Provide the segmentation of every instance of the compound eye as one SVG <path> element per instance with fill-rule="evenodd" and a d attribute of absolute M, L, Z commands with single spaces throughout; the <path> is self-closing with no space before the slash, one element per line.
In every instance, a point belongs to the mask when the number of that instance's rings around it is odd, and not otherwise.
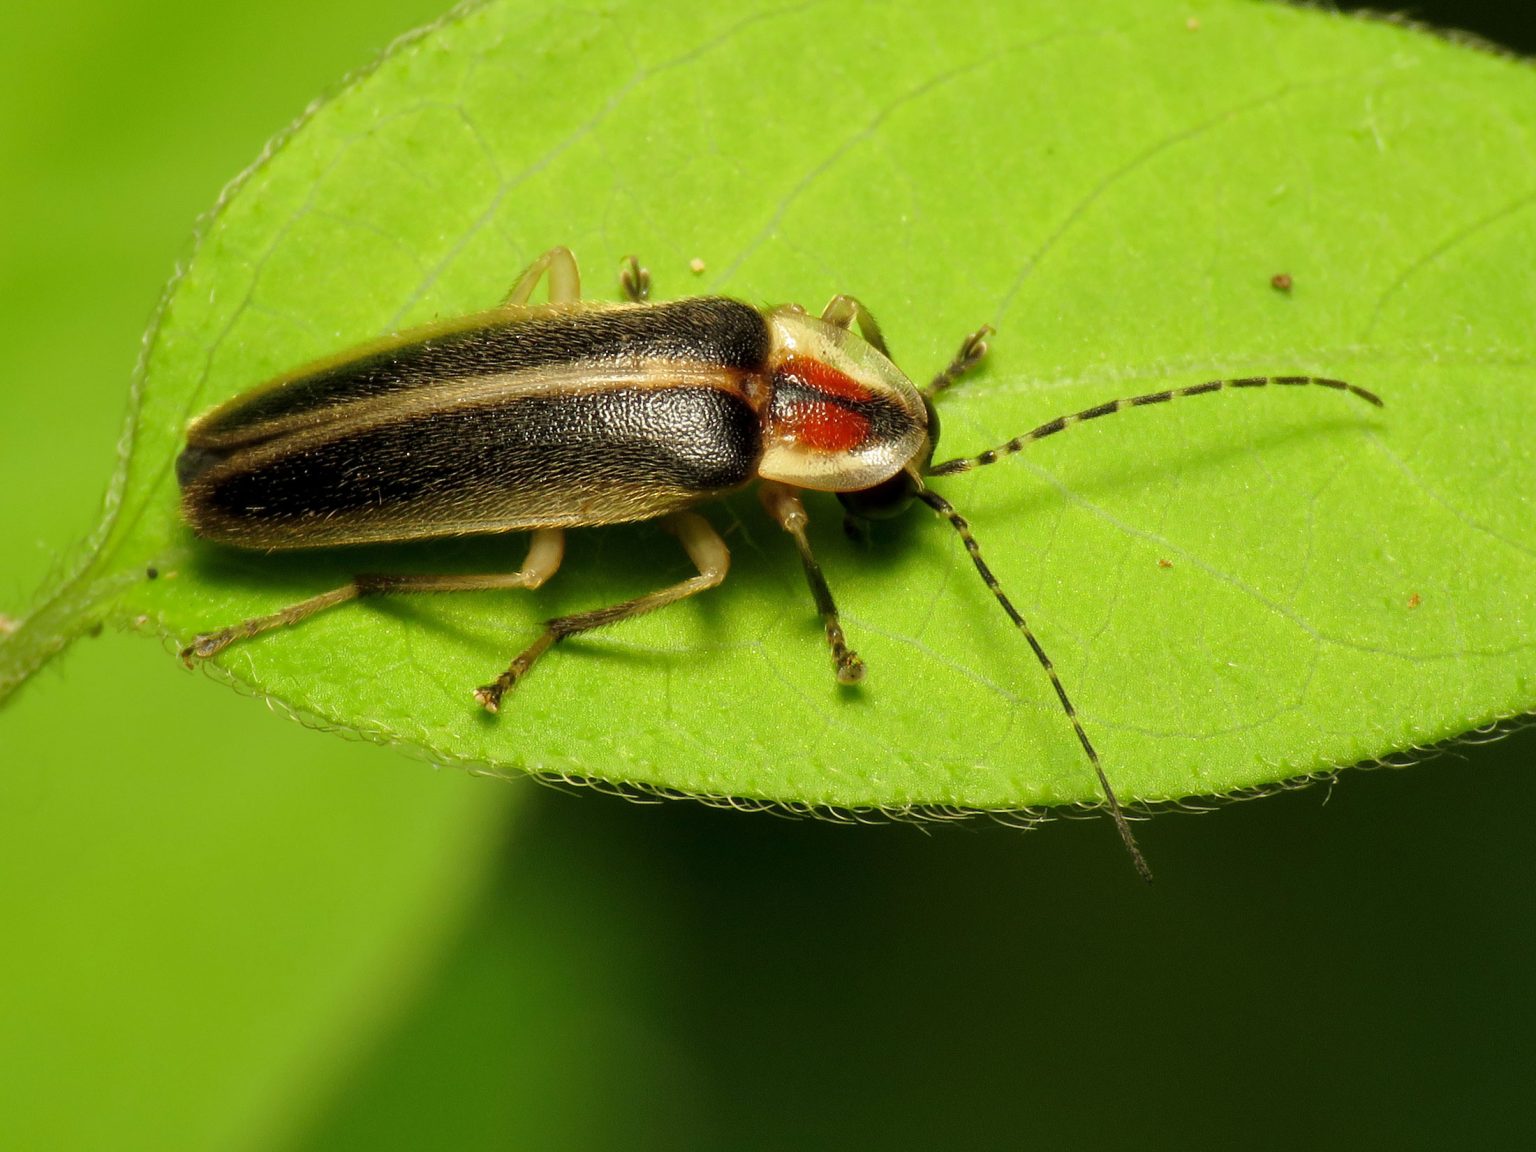
<path fill-rule="evenodd" d="M 915 498 L 915 489 L 908 474 L 903 471 L 880 483 L 866 489 L 836 494 L 846 510 L 854 516 L 863 519 L 888 519 L 902 514 Z"/>

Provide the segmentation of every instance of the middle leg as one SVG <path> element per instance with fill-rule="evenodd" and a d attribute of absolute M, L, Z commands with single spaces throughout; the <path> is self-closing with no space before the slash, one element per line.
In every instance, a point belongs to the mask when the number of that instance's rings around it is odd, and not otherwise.
<path fill-rule="evenodd" d="M 503 307 L 521 307 L 527 305 L 541 279 L 547 277 L 550 304 L 576 303 L 580 298 L 580 277 L 575 257 L 567 247 L 559 246 L 546 251 L 522 273 L 504 301 Z"/>
<path fill-rule="evenodd" d="M 679 512 L 662 523 L 679 538 L 699 574 L 669 587 L 614 605 L 546 621 L 544 632 L 520 654 L 497 680 L 476 690 L 476 700 L 489 712 L 498 713 L 503 696 L 514 687 L 544 653 L 563 639 L 649 612 L 717 586 L 724 580 L 729 568 L 729 553 L 723 540 L 702 516 L 692 512 Z"/>

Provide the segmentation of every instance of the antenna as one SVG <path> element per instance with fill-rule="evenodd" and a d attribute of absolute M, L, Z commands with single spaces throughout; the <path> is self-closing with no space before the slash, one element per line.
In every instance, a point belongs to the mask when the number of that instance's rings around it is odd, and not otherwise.
<path fill-rule="evenodd" d="M 1229 389 L 1252 388 L 1271 386 L 1317 386 L 1350 393 L 1379 408 L 1384 404 L 1377 395 L 1359 386 L 1331 378 L 1307 376 L 1262 376 L 1225 379 L 1110 401 L 1073 414 L 1059 417 L 1005 443 L 974 456 L 957 458 L 929 467 L 924 474 L 929 477 L 956 475 L 990 464 L 1020 451 L 1027 445 L 1078 424 L 1136 407 L 1163 403 L 1179 398 L 1209 394 Z"/>
<path fill-rule="evenodd" d="M 930 478 L 960 474 L 988 465 L 1019 452 L 1027 445 L 1081 423 L 1133 408 L 1168 402 L 1176 398 L 1209 394 L 1229 389 L 1275 386 L 1316 386 L 1347 392 L 1377 407 L 1383 407 L 1380 397 L 1362 387 L 1332 378 L 1293 375 L 1228 378 L 1111 401 L 1045 423 L 1005 443 L 973 456 L 956 458 L 928 467 L 923 475 Z M 1016 609 L 985 562 L 967 521 L 947 500 L 927 487 L 913 469 L 907 470 L 917 497 L 947 521 L 961 538 L 981 578 L 1010 619 L 1026 639 L 1050 681 L 1078 739 L 1094 769 L 1111 817 L 1138 873 L 1149 883 L 1154 879 L 1096 750 L 1080 721 L 1075 708 L 1052 663 L 1021 613 Z M 925 392 L 930 397 L 946 389 L 987 350 L 984 340 L 990 329 L 983 328 L 967 340 L 949 369 L 939 375 Z"/>
<path fill-rule="evenodd" d="M 1096 750 L 1081 724 L 1075 708 L 1050 660 L 1025 620 L 1012 603 L 985 562 L 967 521 L 946 499 L 926 487 L 919 486 L 916 496 L 948 521 L 961 538 L 980 576 L 1005 612 L 1024 636 L 1050 680 L 1081 744 L 1093 766 L 1112 818 L 1137 871 L 1148 884 L 1153 880 L 1151 871 L 1135 839 L 1123 810 L 1108 779 Z"/>

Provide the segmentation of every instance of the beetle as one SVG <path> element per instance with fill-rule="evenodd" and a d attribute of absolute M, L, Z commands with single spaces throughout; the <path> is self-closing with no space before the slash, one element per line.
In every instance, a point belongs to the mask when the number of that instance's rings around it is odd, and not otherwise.
<path fill-rule="evenodd" d="M 894 516 L 921 501 L 956 530 L 982 580 L 1032 649 L 1097 777 L 1104 802 L 1139 873 L 1151 876 L 1099 757 L 1051 660 L 986 563 L 965 518 L 927 482 L 986 466 L 1071 426 L 1133 408 L 1230 389 L 1306 384 L 1344 391 L 1380 407 L 1380 398 L 1355 384 L 1313 376 L 1268 376 L 1218 380 L 1116 400 L 1051 420 L 981 454 L 933 463 L 940 428 L 934 400 L 983 358 L 990 326 L 968 336 L 949 365 L 921 389 L 896 367 L 872 312 L 854 296 L 836 295 L 817 318 L 795 304 L 763 310 L 724 296 L 649 303 L 649 276 L 632 256 L 622 267 L 623 302 L 583 301 L 577 264 L 569 249 L 556 246 L 525 270 L 499 308 L 389 336 L 285 374 L 194 419 L 176 464 L 184 520 L 199 537 L 243 550 L 278 551 L 516 531 L 532 533 L 527 556 L 518 572 L 481 575 L 357 575 L 348 583 L 266 615 L 196 637 L 180 654 L 189 664 L 241 641 L 354 599 L 373 595 L 539 587 L 558 570 L 565 529 L 658 519 L 677 536 L 698 574 L 631 600 L 549 620 L 538 637 L 474 697 L 492 713 L 542 655 L 561 640 L 678 602 L 722 583 L 730 566 L 727 545 L 694 506 L 757 482 L 763 508 L 795 542 L 840 683 L 862 681 L 866 667 L 845 638 L 835 601 L 808 539 L 802 490 L 836 493 L 852 524 Z M 530 304 L 537 285 L 547 278 L 548 304 Z"/>

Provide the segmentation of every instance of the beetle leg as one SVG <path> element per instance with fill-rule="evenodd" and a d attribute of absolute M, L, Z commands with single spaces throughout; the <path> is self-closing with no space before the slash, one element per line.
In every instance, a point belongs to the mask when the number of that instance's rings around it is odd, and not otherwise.
<path fill-rule="evenodd" d="M 503 306 L 522 306 L 528 304 L 539 281 L 548 273 L 549 302 L 553 304 L 575 303 L 580 300 L 580 280 L 578 267 L 574 256 L 568 248 L 559 246 L 546 251 L 522 273 L 505 299 Z"/>
<path fill-rule="evenodd" d="M 840 294 L 830 299 L 820 318 L 825 322 L 848 330 L 856 322 L 865 341 L 889 359 L 890 354 L 877 322 L 867 307 L 855 297 Z"/>
<path fill-rule="evenodd" d="M 649 612 L 717 586 L 723 581 L 729 568 L 729 553 L 724 541 L 702 516 L 692 512 L 680 512 L 663 520 L 663 526 L 677 535 L 698 570 L 698 575 L 652 593 L 611 606 L 549 620 L 539 638 L 519 655 L 497 680 L 476 690 L 476 699 L 488 712 L 498 712 L 503 695 L 512 689 L 546 651 L 565 638 Z"/>
<path fill-rule="evenodd" d="M 931 399 L 954 384 L 959 378 L 978 364 L 988 351 L 987 338 L 996 332 L 990 325 L 984 325 L 965 339 L 949 365 L 933 378 L 931 382 L 921 390 L 923 395 Z"/>
<path fill-rule="evenodd" d="M 515 573 L 471 575 L 403 575 L 361 574 L 347 584 L 289 606 L 273 614 L 253 618 L 217 632 L 198 635 L 179 655 L 189 665 L 196 659 L 206 659 L 235 643 L 274 629 L 294 625 L 321 611 L 349 601 L 375 595 L 409 593 L 433 593 L 539 587 L 556 572 L 563 556 L 563 532 L 559 529 L 540 529 L 533 532 L 528 553 L 521 569 Z"/>
<path fill-rule="evenodd" d="M 641 303 L 649 298 L 651 283 L 649 270 L 640 264 L 636 256 L 630 255 L 621 262 L 620 285 L 626 299 L 632 303 Z"/>
<path fill-rule="evenodd" d="M 836 605 L 821 569 L 812 552 L 806 532 L 808 517 L 798 493 L 792 488 L 779 482 L 765 481 L 758 490 L 761 502 L 770 515 L 793 538 L 800 553 L 807 581 L 824 623 L 826 638 L 834 660 L 838 682 L 845 685 L 856 684 L 864 678 L 866 668 L 859 656 L 847 646 Z"/>

